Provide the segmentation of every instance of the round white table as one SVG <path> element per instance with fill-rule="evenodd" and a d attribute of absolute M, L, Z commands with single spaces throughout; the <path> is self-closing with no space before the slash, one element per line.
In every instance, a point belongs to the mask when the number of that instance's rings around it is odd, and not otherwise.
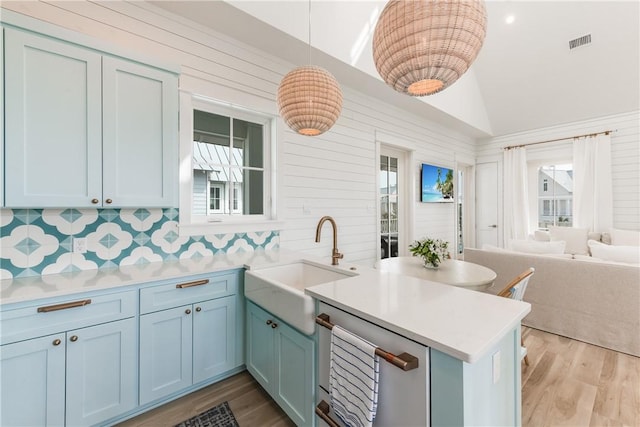
<path fill-rule="evenodd" d="M 376 264 L 376 268 L 382 271 L 391 272 L 455 286 L 475 290 L 486 290 L 492 286 L 496 278 L 496 273 L 492 270 L 486 267 L 476 264 L 459 260 L 450 259 L 443 261 L 437 269 L 431 269 L 425 268 L 422 259 L 418 257 L 396 257 L 379 260 Z"/>

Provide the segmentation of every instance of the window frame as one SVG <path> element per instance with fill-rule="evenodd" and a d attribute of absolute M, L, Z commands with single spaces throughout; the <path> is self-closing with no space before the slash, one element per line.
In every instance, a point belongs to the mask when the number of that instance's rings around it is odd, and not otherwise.
<path fill-rule="evenodd" d="M 180 92 L 180 139 L 179 156 L 180 160 L 179 175 L 180 198 L 179 203 L 179 235 L 184 236 L 202 235 L 222 233 L 260 231 L 278 229 L 283 223 L 277 218 L 276 189 L 276 173 L 278 124 L 275 116 L 241 107 L 236 105 L 185 92 Z M 262 215 L 246 215 L 235 213 L 227 215 L 193 215 L 193 158 L 194 110 L 199 110 L 260 124 L 264 128 L 263 139 L 263 188 L 264 202 Z M 209 190 L 207 190 L 207 209 L 209 206 Z M 242 200 L 239 205 L 244 205 Z"/>
<path fill-rule="evenodd" d="M 559 222 L 555 221 L 561 216 L 567 216 L 559 214 L 560 200 L 570 201 L 566 206 L 573 211 L 573 194 L 569 200 L 556 197 L 552 197 L 553 191 L 548 189 L 546 192 L 542 190 L 542 183 L 539 179 L 539 169 L 542 167 L 568 165 L 573 165 L 573 160 L 564 156 L 559 156 L 555 158 L 536 159 L 538 160 L 528 162 L 529 176 L 529 190 L 530 212 L 530 229 L 535 230 L 548 230 L 540 226 L 540 206 L 539 204 L 542 200 L 543 206 L 545 201 L 549 201 L 549 208 L 554 218 L 554 222 L 555 226 L 559 226 Z M 555 185 L 552 181 L 547 183 L 552 186 Z M 542 193 L 548 193 L 543 196 Z"/>

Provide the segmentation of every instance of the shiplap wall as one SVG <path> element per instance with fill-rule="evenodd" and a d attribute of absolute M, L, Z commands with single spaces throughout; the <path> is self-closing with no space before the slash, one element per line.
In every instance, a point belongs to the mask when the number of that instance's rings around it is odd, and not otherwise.
<path fill-rule="evenodd" d="M 412 152 L 412 175 L 415 184 L 419 178 L 419 163 L 427 162 L 453 168 L 460 159 L 473 163 L 475 156 L 473 138 L 383 103 L 376 99 L 343 86 L 344 100 L 342 115 L 332 130 L 318 137 L 302 137 L 286 129 L 280 118 L 276 124 L 285 131 L 279 132 L 277 169 L 278 187 L 277 195 L 279 219 L 284 221 L 280 236 L 282 247 L 328 257 L 331 246 L 331 233 L 327 225 L 320 244 L 314 242 L 315 226 L 322 215 L 333 215 L 339 226 L 339 248 L 345 255 L 345 260 L 371 265 L 375 260 L 376 249 L 380 244 L 377 234 L 377 197 L 378 143 L 377 134 L 393 135 L 392 143 Z M 204 27 L 143 2 L 3 2 L 2 7 L 56 25 L 94 37 L 129 51 L 182 65 L 179 89 L 276 116 L 276 91 L 281 78 L 297 64 L 291 64 Z M 455 241 L 455 208 L 453 204 L 420 204 L 417 199 L 411 205 L 416 218 L 411 226 L 412 238 L 428 235 Z"/>
<path fill-rule="evenodd" d="M 508 146 L 560 138 L 569 138 L 573 136 L 611 130 L 616 131 L 611 134 L 612 150 L 613 210 L 615 228 L 634 230 L 640 230 L 640 111 L 634 111 L 590 120 L 577 122 L 499 137 L 490 139 L 479 144 L 477 163 L 498 161 L 501 169 L 503 147 Z M 539 159 L 570 158 L 572 153 L 571 140 L 539 145 L 528 148 L 528 158 L 534 157 Z"/>

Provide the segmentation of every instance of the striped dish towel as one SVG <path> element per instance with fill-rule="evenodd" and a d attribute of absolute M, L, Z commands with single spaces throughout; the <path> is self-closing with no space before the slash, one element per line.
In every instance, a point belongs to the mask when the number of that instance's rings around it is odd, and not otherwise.
<path fill-rule="evenodd" d="M 348 427 L 371 427 L 376 415 L 378 395 L 379 365 L 379 357 L 375 355 L 376 346 L 339 326 L 335 325 L 332 329 L 330 359 L 330 393 L 332 409 Z"/>

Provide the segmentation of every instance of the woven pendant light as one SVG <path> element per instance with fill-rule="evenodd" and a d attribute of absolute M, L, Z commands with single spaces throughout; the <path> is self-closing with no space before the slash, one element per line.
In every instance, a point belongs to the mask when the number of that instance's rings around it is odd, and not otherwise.
<path fill-rule="evenodd" d="M 279 85 L 277 95 L 277 101 L 279 112 L 287 125 L 293 130 L 303 135 L 312 136 L 320 135 L 330 129 L 336 122 L 340 114 L 342 106 L 342 94 L 339 84 L 333 75 L 321 67 L 309 65 L 296 68 L 283 77 Z M 311 0 L 309 0 L 308 25 L 309 36 L 308 41 L 308 47 L 309 63 L 311 63 Z"/>
<path fill-rule="evenodd" d="M 338 119 L 342 106 L 342 93 L 338 83 L 332 74 L 320 67 L 308 65 L 296 68 L 288 73 L 282 80 L 278 88 L 277 99 L 280 114 L 291 129 L 303 135 L 312 136 L 320 135 L 330 129 Z"/>
<path fill-rule="evenodd" d="M 390 0 L 382 12 L 375 29 L 373 40 L 373 57 L 377 71 L 385 82 L 397 91 L 413 96 L 430 95 L 444 90 L 464 74 L 476 58 L 482 46 L 486 33 L 487 18 L 484 0 Z"/>

